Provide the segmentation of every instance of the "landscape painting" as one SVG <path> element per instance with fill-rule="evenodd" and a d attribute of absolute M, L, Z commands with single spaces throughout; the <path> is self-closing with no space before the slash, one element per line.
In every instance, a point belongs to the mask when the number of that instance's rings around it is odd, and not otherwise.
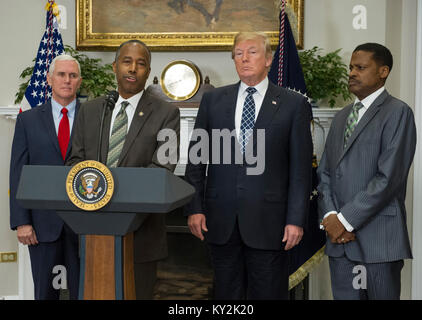
<path fill-rule="evenodd" d="M 140 39 L 156 51 L 193 50 L 228 50 L 231 46 L 234 34 L 240 31 L 261 31 L 268 34 L 273 45 L 277 45 L 278 39 L 280 0 L 134 0 L 77 0 L 77 49 L 87 49 L 112 50 L 123 41 L 130 39 Z M 303 39 L 303 0 L 288 0 L 289 18 L 292 22 L 292 27 L 296 32 L 298 47 Z"/>

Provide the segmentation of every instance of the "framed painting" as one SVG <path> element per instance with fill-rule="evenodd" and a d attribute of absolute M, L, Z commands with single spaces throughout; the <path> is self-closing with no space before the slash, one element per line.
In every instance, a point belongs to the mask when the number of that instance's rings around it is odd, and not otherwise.
<path fill-rule="evenodd" d="M 278 42 L 280 0 L 134 0 L 77 0 L 76 7 L 76 44 L 78 50 L 115 50 L 122 42 L 132 39 L 138 39 L 144 42 L 154 51 L 223 51 L 231 49 L 234 35 L 240 31 L 261 31 L 266 33 L 270 38 L 272 46 L 276 46 Z M 304 0 L 287 0 L 287 11 L 298 48 L 303 48 Z"/>

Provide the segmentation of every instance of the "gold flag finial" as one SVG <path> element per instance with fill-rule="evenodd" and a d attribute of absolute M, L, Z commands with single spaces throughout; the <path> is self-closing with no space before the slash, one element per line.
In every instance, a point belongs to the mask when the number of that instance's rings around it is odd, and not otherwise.
<path fill-rule="evenodd" d="M 56 17 L 58 22 L 60 21 L 60 11 L 57 4 L 56 4 L 54 0 L 50 0 L 48 1 L 47 2 L 45 8 L 46 11 L 52 10 L 53 15 Z"/>

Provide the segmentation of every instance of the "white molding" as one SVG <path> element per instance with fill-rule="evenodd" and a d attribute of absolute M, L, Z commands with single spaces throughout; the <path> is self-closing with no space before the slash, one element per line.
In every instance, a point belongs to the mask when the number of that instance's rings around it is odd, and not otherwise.
<path fill-rule="evenodd" d="M 18 245 L 18 300 L 34 300 L 34 287 L 32 275 L 31 264 L 28 246 L 20 243 Z"/>
<path fill-rule="evenodd" d="M 419 142 L 417 143 L 414 161 L 413 207 L 413 241 L 412 282 L 412 300 L 422 300 L 422 234 L 421 232 L 422 218 L 420 214 L 422 210 L 422 199 L 420 196 L 422 193 L 422 147 L 420 142 L 422 137 L 422 52 L 422 0 L 418 0 L 417 5 L 417 41 L 416 57 L 415 110 L 415 119 L 417 130 L 417 135 Z"/>
<path fill-rule="evenodd" d="M 20 296 L 2 296 L 4 297 L 0 297 L 0 300 L 22 300 L 18 297 Z"/>
<path fill-rule="evenodd" d="M 342 109 L 343 108 L 314 108 L 312 109 L 313 113 L 313 115 L 316 119 L 316 117 L 321 118 L 332 118 L 336 113 Z"/>
<path fill-rule="evenodd" d="M 313 108 L 312 111 L 315 122 L 319 123 L 319 128 L 315 126 L 313 135 L 314 151 L 316 153 L 318 161 L 321 157 L 325 146 L 325 141 L 333 119 L 336 113 L 342 109 L 338 108 Z M 310 272 L 309 277 L 309 282 L 308 294 L 309 300 L 324 300 L 331 299 L 333 298 L 325 293 L 330 292 L 327 288 L 327 282 L 329 282 L 329 272 L 327 258 L 324 257 L 323 261 Z"/>
<path fill-rule="evenodd" d="M 176 167 L 174 174 L 180 176 L 184 176 L 186 167 L 188 149 L 191 133 L 193 129 L 195 122 L 198 110 L 198 108 L 180 108 L 180 157 L 179 162 Z"/>
<path fill-rule="evenodd" d="M 4 117 L 12 119 L 16 119 L 20 109 L 18 106 L 12 105 L 8 105 L 10 106 L 0 106 L 0 116 L 4 116 Z"/>
<path fill-rule="evenodd" d="M 196 118 L 198 110 L 198 108 L 179 108 L 180 112 L 181 119 L 182 118 L 188 118 L 193 117 L 191 118 Z"/>
<path fill-rule="evenodd" d="M 333 119 L 335 115 L 342 108 L 313 108 L 312 110 L 314 121 L 313 132 L 312 132 L 314 152 L 316 154 L 318 162 L 320 161 L 324 149 L 325 141 L 327 136 Z"/>

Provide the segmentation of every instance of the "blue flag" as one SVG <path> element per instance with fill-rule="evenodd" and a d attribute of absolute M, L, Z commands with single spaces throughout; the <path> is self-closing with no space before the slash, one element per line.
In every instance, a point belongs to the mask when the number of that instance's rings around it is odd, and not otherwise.
<path fill-rule="evenodd" d="M 35 63 L 33 73 L 25 93 L 25 97 L 31 108 L 41 105 L 50 99 L 52 95 L 51 88 L 47 82 L 47 75 L 48 69 L 52 61 L 56 56 L 64 53 L 63 42 L 56 19 L 53 13 L 53 9 L 54 1 L 49 0 L 47 5 L 46 24 L 46 29 L 42 38 L 38 49 Z"/>
<path fill-rule="evenodd" d="M 323 247 L 325 243 L 326 236 L 324 231 L 320 230 L 319 225 L 317 207 L 317 200 L 318 194 L 316 190 L 317 182 L 317 177 L 316 173 L 317 165 L 316 156 L 314 155 L 313 163 L 312 182 L 312 193 L 310 196 L 310 211 L 304 231 L 304 234 L 300 244 L 289 251 L 289 257 L 290 261 L 289 268 L 289 289 L 293 288 L 303 280 L 313 268 L 313 267 L 319 263 L 323 256 Z M 280 14 L 280 42 L 275 52 L 269 76 L 270 81 L 277 85 L 294 90 L 306 95 L 306 87 L 294 37 L 290 25 L 287 14 L 282 11 Z M 283 13 L 284 15 L 284 31 L 282 27 Z M 308 107 L 312 108 L 310 103 Z"/>
<path fill-rule="evenodd" d="M 282 36 L 282 30 L 280 33 L 281 40 L 284 45 L 282 49 L 279 44 L 274 54 L 273 60 L 269 74 L 270 81 L 277 85 L 299 91 L 303 94 L 306 94 L 306 86 L 298 54 L 294 37 L 290 25 L 287 14 L 283 13 L 285 17 L 284 22 L 284 39 Z M 282 68 L 279 69 L 280 55 L 282 56 Z M 280 13 L 280 24 L 282 20 L 282 13 Z"/>

